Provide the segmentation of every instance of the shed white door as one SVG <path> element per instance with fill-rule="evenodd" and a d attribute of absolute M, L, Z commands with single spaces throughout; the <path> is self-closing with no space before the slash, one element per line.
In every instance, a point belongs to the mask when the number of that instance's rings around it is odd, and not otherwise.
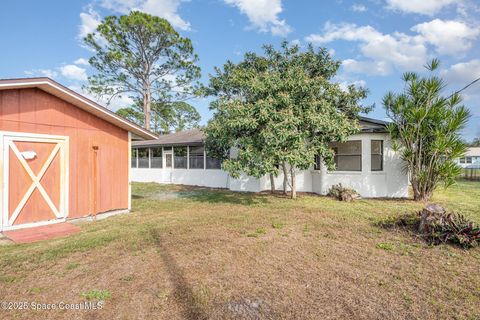
<path fill-rule="evenodd" d="M 3 146 L 2 195 L 2 229 L 6 230 L 65 221 L 68 211 L 68 137 L 21 133 L 0 133 Z"/>

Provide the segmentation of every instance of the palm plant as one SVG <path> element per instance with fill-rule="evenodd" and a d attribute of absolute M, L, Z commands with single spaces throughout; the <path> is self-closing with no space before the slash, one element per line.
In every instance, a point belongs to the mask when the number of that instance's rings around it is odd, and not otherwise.
<path fill-rule="evenodd" d="M 458 92 L 446 97 L 442 96 L 442 92 L 445 87 L 444 80 L 433 74 L 439 65 L 438 59 L 433 59 L 425 68 L 433 75 L 426 77 L 421 77 L 416 73 L 408 72 L 403 75 L 405 86 L 404 92 L 397 94 L 390 92 L 385 95 L 383 103 L 388 116 L 393 122 L 389 125 L 389 129 L 395 150 L 399 151 L 405 164 L 405 168 L 408 172 L 415 200 L 428 201 L 436 187 L 442 183 L 447 187 L 454 183 L 456 178 L 461 172 L 461 168 L 453 161 L 465 153 L 467 146 L 462 140 L 460 132 L 465 126 L 470 115 L 468 109 L 461 104 L 462 98 Z"/>

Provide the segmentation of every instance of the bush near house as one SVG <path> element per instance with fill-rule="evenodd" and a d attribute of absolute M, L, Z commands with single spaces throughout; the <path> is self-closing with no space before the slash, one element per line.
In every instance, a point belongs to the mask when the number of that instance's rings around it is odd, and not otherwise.
<path fill-rule="evenodd" d="M 343 187 L 341 183 L 335 185 L 330 188 L 328 192 L 328 196 L 333 197 L 341 201 L 343 201 L 350 202 L 356 199 L 360 198 L 360 194 L 355 190 L 351 188 Z"/>

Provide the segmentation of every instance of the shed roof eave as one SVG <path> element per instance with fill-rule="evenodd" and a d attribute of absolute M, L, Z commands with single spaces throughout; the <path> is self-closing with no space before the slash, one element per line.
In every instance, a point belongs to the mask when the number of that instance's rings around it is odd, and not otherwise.
<path fill-rule="evenodd" d="M 38 88 L 74 105 L 79 108 L 84 110 L 102 119 L 136 135 L 144 139 L 156 139 L 158 136 L 152 132 L 141 127 L 109 110 L 97 103 L 47 77 L 40 77 L 38 78 L 2 79 L 0 79 L 0 90 L 30 88 Z"/>

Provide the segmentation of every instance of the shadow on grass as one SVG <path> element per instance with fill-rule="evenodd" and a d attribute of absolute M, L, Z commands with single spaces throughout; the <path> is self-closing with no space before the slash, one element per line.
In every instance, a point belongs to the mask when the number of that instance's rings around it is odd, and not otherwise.
<path fill-rule="evenodd" d="M 224 190 L 216 189 L 198 189 L 193 191 L 180 193 L 180 197 L 186 198 L 195 201 L 206 203 L 216 203 L 214 204 L 222 203 L 233 204 L 248 205 L 265 204 L 269 203 L 269 199 L 266 196 L 253 193 L 239 192 L 233 192 Z"/>
<path fill-rule="evenodd" d="M 172 255 L 170 253 L 168 249 L 160 235 L 159 231 L 154 229 L 150 229 L 150 233 L 156 245 L 158 252 L 174 286 L 173 294 L 179 301 L 182 307 L 183 317 L 186 319 L 208 319 L 208 317 L 196 300 L 192 289 L 185 277 L 183 272 Z"/>
<path fill-rule="evenodd" d="M 415 213 L 404 213 L 406 214 L 395 215 L 391 215 L 375 223 L 376 226 L 381 227 L 385 229 L 399 229 L 413 233 L 417 232 L 420 221 L 419 216 Z"/>

